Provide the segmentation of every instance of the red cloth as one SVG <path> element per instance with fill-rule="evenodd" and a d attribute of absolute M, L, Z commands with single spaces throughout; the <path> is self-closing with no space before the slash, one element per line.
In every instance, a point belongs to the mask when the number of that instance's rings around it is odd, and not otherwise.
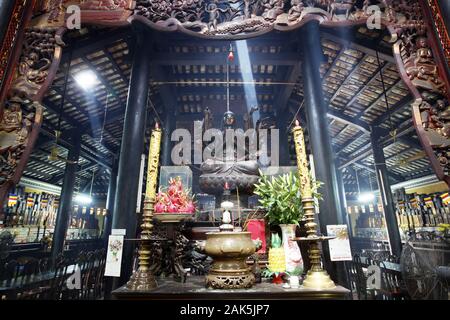
<path fill-rule="evenodd" d="M 258 239 L 262 241 L 262 246 L 258 253 L 266 253 L 266 241 L 265 224 L 265 220 L 261 219 L 250 219 L 247 226 L 247 229 L 251 234 L 252 241 Z"/>

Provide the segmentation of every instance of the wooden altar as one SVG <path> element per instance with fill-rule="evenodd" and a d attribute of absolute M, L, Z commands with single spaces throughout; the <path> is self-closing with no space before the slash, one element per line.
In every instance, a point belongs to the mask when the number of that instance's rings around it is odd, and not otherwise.
<path fill-rule="evenodd" d="M 123 286 L 112 292 L 113 299 L 120 300 L 224 300 L 253 300 L 257 299 L 272 300 L 280 299 L 285 300 L 302 300 L 325 299 L 343 300 L 349 298 L 350 290 L 340 286 L 336 286 L 336 288 L 327 290 L 318 290 L 306 289 L 301 286 L 297 289 L 285 289 L 280 285 L 265 282 L 256 284 L 250 289 L 217 290 L 205 288 L 205 280 L 203 276 L 192 276 L 184 283 L 176 282 L 172 278 L 158 279 L 158 287 L 152 290 L 144 291 L 134 290 L 130 290 Z"/>

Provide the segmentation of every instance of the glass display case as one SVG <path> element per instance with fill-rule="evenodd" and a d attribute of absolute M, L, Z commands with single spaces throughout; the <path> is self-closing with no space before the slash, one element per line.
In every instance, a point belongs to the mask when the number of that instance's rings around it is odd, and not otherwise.
<path fill-rule="evenodd" d="M 186 190 L 192 190 L 192 183 L 193 177 L 192 170 L 187 166 L 161 166 L 160 173 L 159 186 L 162 190 L 166 189 L 169 185 L 169 179 L 174 178 L 180 177 L 182 184 Z"/>

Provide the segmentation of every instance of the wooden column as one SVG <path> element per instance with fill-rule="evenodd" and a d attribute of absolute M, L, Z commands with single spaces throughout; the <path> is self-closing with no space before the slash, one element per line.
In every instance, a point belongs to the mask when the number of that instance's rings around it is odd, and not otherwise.
<path fill-rule="evenodd" d="M 10 19 L 12 15 L 15 4 L 15 1 L 8 1 L 2 0 L 4 1 L 0 1 L 0 18 L 1 16 L 0 23 L 0 44 L 2 44 L 10 22 Z"/>
<path fill-rule="evenodd" d="M 380 191 L 383 208 L 391 251 L 391 253 L 400 258 L 402 247 L 401 239 L 397 221 L 391 188 L 388 176 L 388 171 L 386 166 L 386 162 L 382 146 L 380 142 L 381 135 L 380 137 L 379 129 L 373 128 L 371 135 L 371 140 L 376 173 L 378 185 Z"/>
<path fill-rule="evenodd" d="M 450 2 L 448 1 L 439 1 L 439 5 L 441 10 L 442 18 L 443 16 L 443 21 L 445 22 L 447 31 L 450 35 Z"/>
<path fill-rule="evenodd" d="M 303 53 L 304 60 L 302 65 L 302 69 L 304 85 L 304 95 L 309 139 L 314 159 L 314 164 L 317 180 L 322 181 L 324 184 L 320 191 L 323 195 L 323 199 L 319 204 L 320 209 L 319 217 L 321 234 L 327 234 L 326 225 L 340 224 L 342 215 L 342 203 L 340 196 L 335 164 L 335 158 L 329 133 L 327 114 L 328 107 L 324 99 L 322 87 L 322 80 L 319 70 L 323 55 L 320 40 L 319 24 L 316 20 L 306 23 L 302 30 L 301 46 L 304 48 Z M 341 284 L 345 282 L 345 270 L 329 260 L 329 250 L 328 243 L 323 242 L 324 262 L 333 279 Z"/>
<path fill-rule="evenodd" d="M 129 88 L 128 99 L 125 114 L 124 124 L 118 168 L 117 187 L 114 203 L 112 229 L 126 229 L 126 234 L 125 238 L 136 239 L 136 234 L 137 220 L 136 207 L 140 170 L 141 156 L 143 152 L 149 85 L 150 47 L 147 35 L 136 21 L 133 25 L 137 38 L 136 45 L 134 51 L 134 57 Z M 135 243 L 131 241 L 125 241 L 122 258 L 121 278 L 114 278 L 113 289 L 125 284 L 131 276 Z"/>
<path fill-rule="evenodd" d="M 118 164 L 117 159 L 114 159 L 113 167 L 111 173 L 108 189 L 106 204 L 107 213 L 106 220 L 104 224 L 103 236 L 106 244 L 108 242 L 108 238 L 111 233 L 112 221 L 114 213 L 114 205 L 117 186 Z"/>
<path fill-rule="evenodd" d="M 69 150 L 67 160 L 70 161 L 66 165 L 58 210 L 53 238 L 51 255 L 54 262 L 59 254 L 63 253 L 64 249 L 64 244 L 66 235 L 70 220 L 70 216 L 72 211 L 72 202 L 74 191 L 76 173 L 78 169 L 78 163 L 81 145 L 81 137 L 75 132 L 69 142 L 73 145 Z"/>

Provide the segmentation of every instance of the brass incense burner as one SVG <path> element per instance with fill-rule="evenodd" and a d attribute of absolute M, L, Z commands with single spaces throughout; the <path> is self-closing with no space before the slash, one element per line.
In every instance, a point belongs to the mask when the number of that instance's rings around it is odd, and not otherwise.
<path fill-rule="evenodd" d="M 256 246 L 252 239 L 250 232 L 230 232 L 215 232 L 206 234 L 207 238 L 205 246 L 205 252 L 213 258 L 213 263 L 206 278 L 206 285 L 208 288 L 221 289 L 231 289 L 248 288 L 252 287 L 255 281 L 255 277 L 246 263 L 246 259 L 256 251 Z"/>

